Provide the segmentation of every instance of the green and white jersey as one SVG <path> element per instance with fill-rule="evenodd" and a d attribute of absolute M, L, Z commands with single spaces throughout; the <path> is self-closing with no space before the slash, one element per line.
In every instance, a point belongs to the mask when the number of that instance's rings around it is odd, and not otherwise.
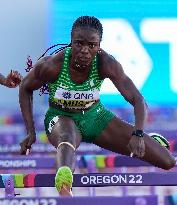
<path fill-rule="evenodd" d="M 87 80 L 80 84 L 73 82 L 70 75 L 69 68 L 69 61 L 71 53 L 71 48 L 69 47 L 65 49 L 64 57 L 64 61 L 60 72 L 58 78 L 54 83 L 50 83 L 48 84 L 49 88 L 49 101 L 54 103 L 60 107 L 72 109 L 83 109 L 81 110 L 88 108 L 94 104 L 100 97 L 99 93 L 103 80 L 101 80 L 98 73 L 97 64 L 97 57 L 96 55 L 92 62 L 92 66 Z"/>

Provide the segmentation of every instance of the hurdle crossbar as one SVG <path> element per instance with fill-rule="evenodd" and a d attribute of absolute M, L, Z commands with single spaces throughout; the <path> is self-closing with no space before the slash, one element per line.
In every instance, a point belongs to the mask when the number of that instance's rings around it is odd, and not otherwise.
<path fill-rule="evenodd" d="M 169 172 L 171 173 L 108 173 L 100 174 L 102 173 L 84 174 L 74 174 L 73 187 L 95 187 L 116 186 L 177 186 L 177 173 L 173 172 Z M 39 187 L 54 187 L 55 178 L 55 174 L 13 174 L 15 175 L 10 175 L 14 180 L 14 188 L 18 188 Z M 2 174 L 0 177 L 0 188 L 5 188 L 4 177 Z"/>

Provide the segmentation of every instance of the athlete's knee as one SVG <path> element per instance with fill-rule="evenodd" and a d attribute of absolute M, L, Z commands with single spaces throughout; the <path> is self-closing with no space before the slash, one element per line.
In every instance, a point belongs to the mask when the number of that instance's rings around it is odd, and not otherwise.
<path fill-rule="evenodd" d="M 59 140 L 58 144 L 62 142 L 66 142 L 70 143 L 74 146 L 76 146 L 76 138 L 75 134 L 74 134 L 67 132 L 63 132 L 59 134 Z"/>
<path fill-rule="evenodd" d="M 176 159 L 173 157 L 169 157 L 171 158 L 165 159 L 165 160 L 162 168 L 166 170 L 170 170 L 172 168 L 176 165 Z"/>

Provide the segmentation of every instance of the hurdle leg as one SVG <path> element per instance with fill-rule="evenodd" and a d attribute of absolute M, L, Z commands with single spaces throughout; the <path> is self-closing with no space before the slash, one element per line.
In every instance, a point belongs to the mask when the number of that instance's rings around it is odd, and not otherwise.
<path fill-rule="evenodd" d="M 155 195 L 155 191 L 156 187 L 154 186 L 150 186 L 150 189 L 151 195 Z M 150 172 L 155 172 L 155 169 L 157 168 L 153 167 L 150 167 Z"/>
<path fill-rule="evenodd" d="M 87 160 L 87 165 L 88 173 L 94 173 L 96 171 L 95 164 L 95 160 L 92 158 L 94 157 L 90 158 L 91 159 Z M 89 187 L 89 196 L 95 196 L 96 194 L 96 190 L 95 189 L 97 188 L 93 187 Z"/>
<path fill-rule="evenodd" d="M 123 196 L 127 196 L 128 191 L 128 187 L 127 186 L 123 186 L 122 189 L 122 194 Z M 122 167 L 120 172 L 123 173 L 127 173 L 127 167 Z"/>
<path fill-rule="evenodd" d="M 5 193 L 5 197 L 10 199 L 15 198 L 15 195 L 14 182 L 13 176 L 11 176 L 7 177 L 5 180 L 4 178 Z"/>

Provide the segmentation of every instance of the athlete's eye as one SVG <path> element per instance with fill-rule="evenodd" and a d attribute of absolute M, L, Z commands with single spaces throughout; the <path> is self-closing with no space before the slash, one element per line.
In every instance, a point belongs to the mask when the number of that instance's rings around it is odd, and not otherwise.
<path fill-rule="evenodd" d="M 78 41 L 76 41 L 75 44 L 77 46 L 82 46 L 82 42 Z"/>
<path fill-rule="evenodd" d="M 89 48 L 93 49 L 96 45 L 92 43 L 90 43 L 89 46 Z"/>

